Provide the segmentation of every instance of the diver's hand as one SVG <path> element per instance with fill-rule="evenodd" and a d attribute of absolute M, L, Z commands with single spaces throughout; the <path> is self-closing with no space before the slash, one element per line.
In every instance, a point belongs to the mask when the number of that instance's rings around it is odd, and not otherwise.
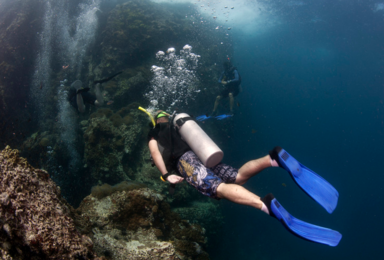
<path fill-rule="evenodd" d="M 170 175 L 167 179 L 168 182 L 172 184 L 176 184 L 180 183 L 185 179 L 180 176 L 176 175 Z"/>
<path fill-rule="evenodd" d="M 223 85 L 227 85 L 227 81 L 223 81 L 225 80 L 221 81 L 221 82 Z"/>

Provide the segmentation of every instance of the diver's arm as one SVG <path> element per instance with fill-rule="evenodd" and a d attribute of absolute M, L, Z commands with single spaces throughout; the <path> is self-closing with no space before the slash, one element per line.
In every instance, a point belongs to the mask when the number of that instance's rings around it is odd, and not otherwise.
<path fill-rule="evenodd" d="M 97 83 L 95 87 L 95 91 L 97 100 L 97 104 L 95 101 L 95 105 L 102 106 L 103 104 L 103 100 L 104 102 L 100 89 L 100 83 Z"/>
<path fill-rule="evenodd" d="M 227 83 L 237 83 L 239 80 L 239 74 L 237 70 L 234 70 L 234 77 L 235 75 L 234 79 L 227 81 Z"/>
<path fill-rule="evenodd" d="M 167 173 L 168 173 L 163 159 L 158 147 L 157 141 L 155 139 L 151 139 L 148 144 L 150 152 L 156 166 L 158 168 L 162 175 L 164 175 Z M 167 181 L 173 184 L 179 183 L 183 181 L 185 179 L 181 177 L 176 175 L 170 175 L 169 177 L 168 175 Z"/>
<path fill-rule="evenodd" d="M 166 174 L 167 172 L 167 170 L 163 159 L 158 147 L 157 141 L 155 139 L 151 139 L 148 144 L 151 155 L 157 168 L 158 168 L 162 175 Z"/>
<path fill-rule="evenodd" d="M 218 83 L 222 83 L 222 82 L 224 75 L 224 70 L 219 78 Z"/>
<path fill-rule="evenodd" d="M 85 108 L 83 100 L 81 93 L 77 93 L 79 94 L 76 94 L 76 99 L 78 110 L 81 114 L 82 113 L 85 111 Z"/>

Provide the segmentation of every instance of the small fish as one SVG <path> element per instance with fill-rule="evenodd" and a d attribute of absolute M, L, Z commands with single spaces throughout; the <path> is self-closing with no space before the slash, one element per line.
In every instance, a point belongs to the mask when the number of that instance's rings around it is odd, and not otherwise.
<path fill-rule="evenodd" d="M 238 102 L 236 103 L 237 107 L 240 107 L 240 103 Z"/>
<path fill-rule="evenodd" d="M 62 67 L 64 71 L 66 69 L 70 66 L 68 65 L 64 66 L 66 65 L 64 65 Z"/>
<path fill-rule="evenodd" d="M 257 130 L 253 129 L 252 130 L 252 134 L 258 133 L 257 132 Z"/>
<path fill-rule="evenodd" d="M 231 30 L 231 27 L 228 27 L 228 30 Z"/>
<path fill-rule="evenodd" d="M 111 100 L 107 102 L 107 105 L 110 105 L 114 103 L 114 102 L 115 101 Z"/>
<path fill-rule="evenodd" d="M 231 9 L 234 9 L 234 7 L 231 7 Z"/>
<path fill-rule="evenodd" d="M 43 87 L 43 85 L 41 81 L 40 84 L 40 91 Z"/>
<path fill-rule="evenodd" d="M 282 186 L 286 187 L 288 186 L 284 183 L 282 183 Z"/>

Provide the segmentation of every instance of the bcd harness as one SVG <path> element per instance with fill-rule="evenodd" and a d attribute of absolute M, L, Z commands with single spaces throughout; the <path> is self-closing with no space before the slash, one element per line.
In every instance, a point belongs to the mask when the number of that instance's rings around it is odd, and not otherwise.
<path fill-rule="evenodd" d="M 168 176 L 174 174 L 180 176 L 180 174 L 177 169 L 177 163 L 179 158 L 186 152 L 191 150 L 187 143 L 183 141 L 180 135 L 173 125 L 172 120 L 171 122 L 163 123 L 158 123 L 155 128 L 158 133 L 158 137 L 157 141 L 158 143 L 158 147 L 163 159 L 168 172 L 166 175 L 162 175 L 161 178 L 164 182 Z M 175 123 L 179 129 L 187 120 L 194 120 L 190 117 L 186 118 L 182 118 L 178 119 Z M 174 194 L 175 184 L 170 184 L 170 194 Z"/>

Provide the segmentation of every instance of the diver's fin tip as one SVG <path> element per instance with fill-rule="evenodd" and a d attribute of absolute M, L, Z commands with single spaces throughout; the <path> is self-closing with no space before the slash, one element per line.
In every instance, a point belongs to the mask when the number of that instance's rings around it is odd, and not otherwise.
<path fill-rule="evenodd" d="M 300 220 L 289 214 L 279 202 L 274 198 L 271 204 L 271 208 L 276 217 L 284 226 L 287 230 L 296 236 L 306 240 L 311 241 L 316 243 L 325 244 L 333 247 L 338 245 L 342 237 L 342 235 L 337 231 L 319 226 L 314 225 Z"/>
<path fill-rule="evenodd" d="M 332 213 L 337 205 L 339 195 L 336 189 L 332 185 L 319 175 L 307 167 L 303 165 L 299 162 L 286 151 L 283 149 L 277 154 L 277 160 L 273 157 L 276 157 L 277 149 L 273 149 L 275 150 L 270 151 L 271 158 L 275 159 L 281 167 L 290 173 L 291 176 L 300 188 L 308 195 L 326 209 L 327 213 Z"/>

